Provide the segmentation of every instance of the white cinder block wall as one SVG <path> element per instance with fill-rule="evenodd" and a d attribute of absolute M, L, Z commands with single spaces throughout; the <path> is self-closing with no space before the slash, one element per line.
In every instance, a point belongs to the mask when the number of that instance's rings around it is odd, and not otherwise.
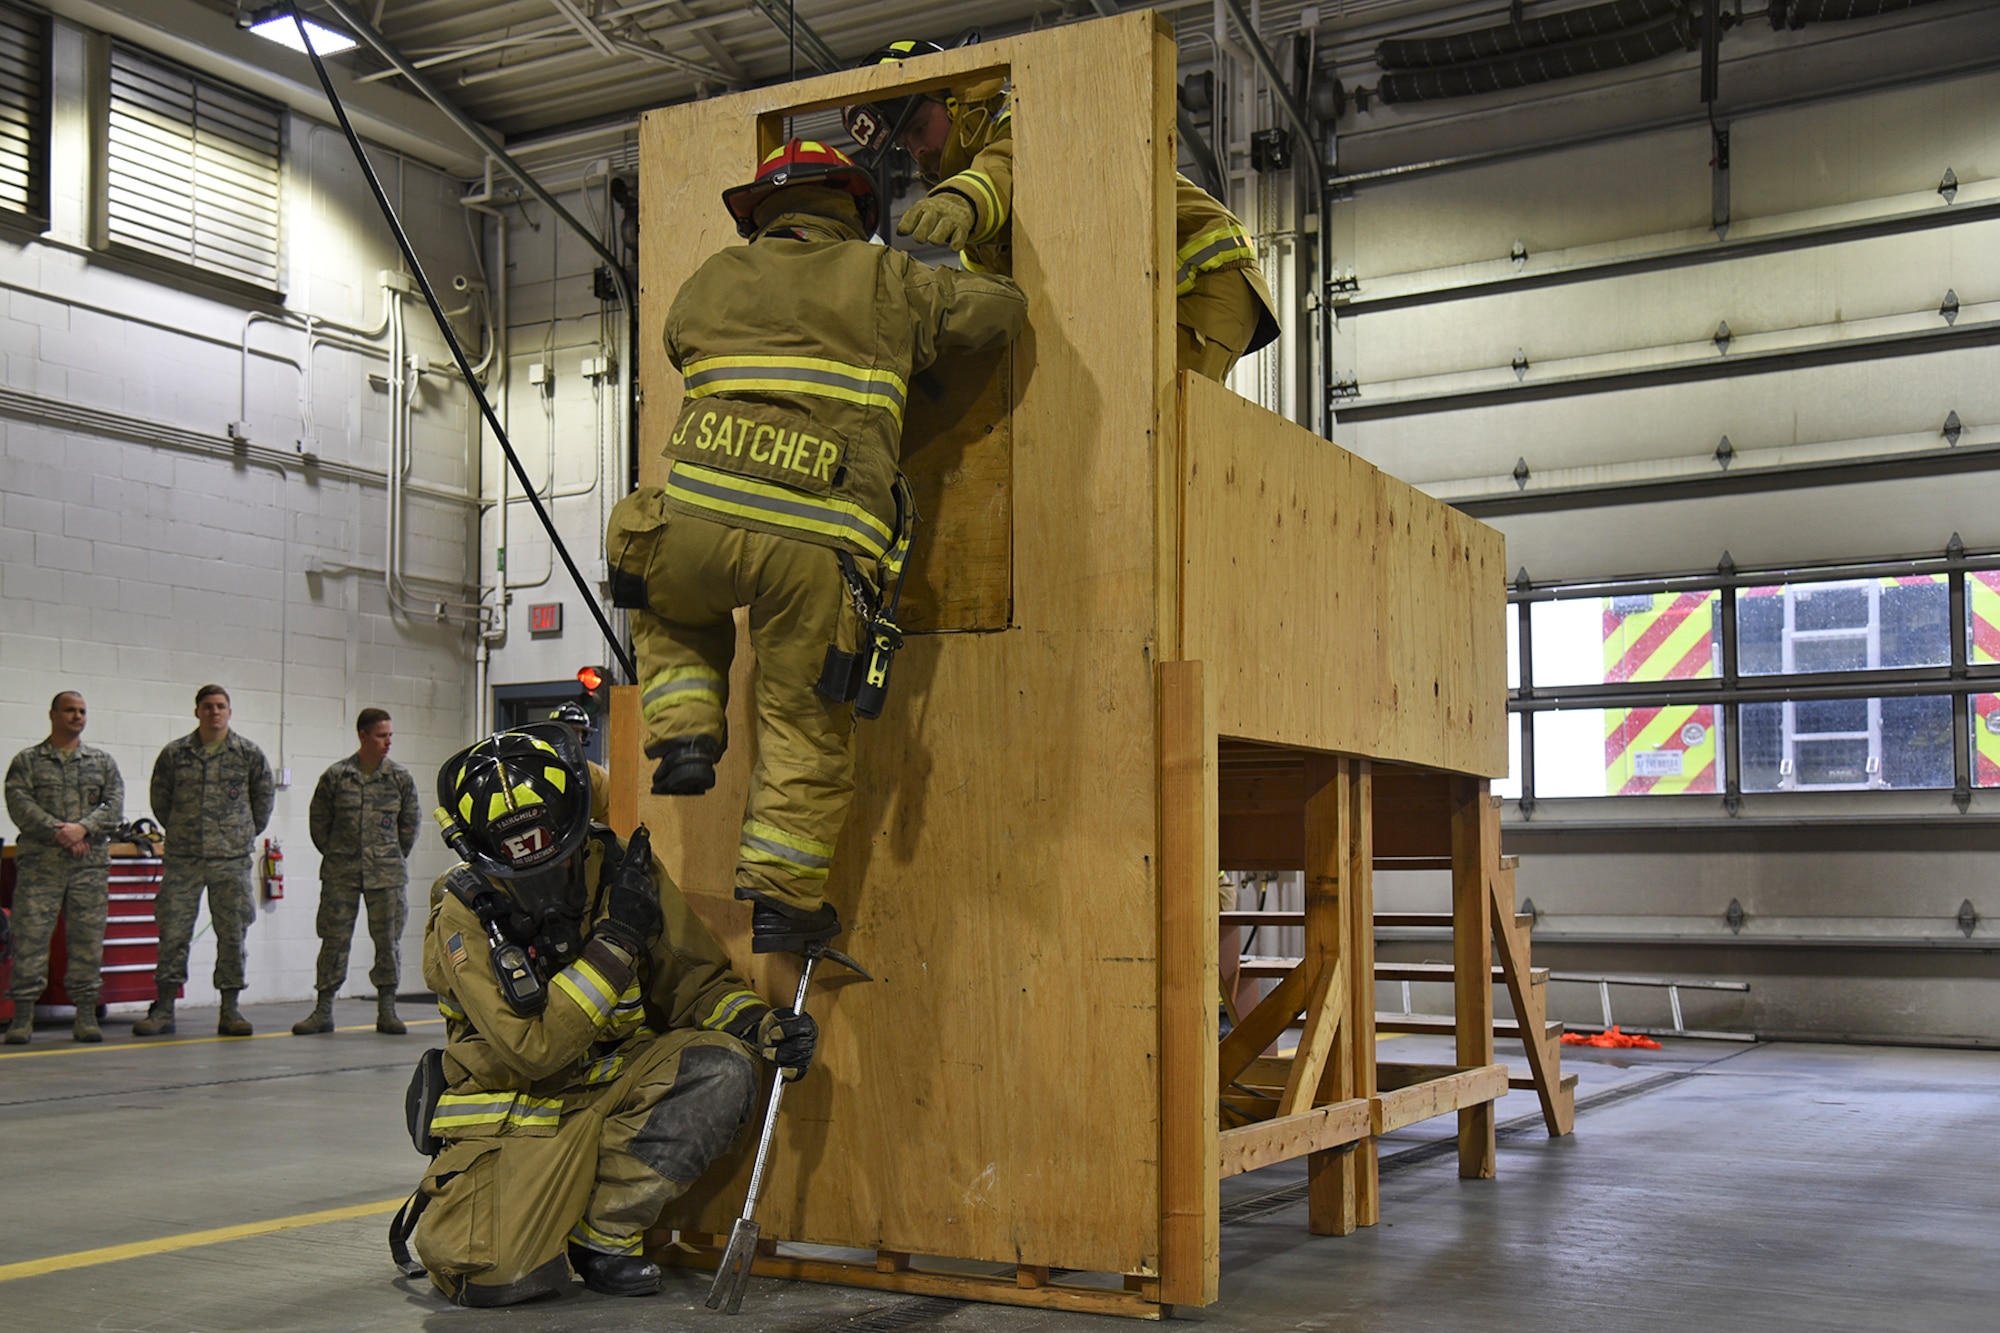
<path fill-rule="evenodd" d="M 595 600 L 605 606 L 603 530 L 611 508 L 628 490 L 628 427 L 621 419 L 632 357 L 625 345 L 624 312 L 594 296 L 592 273 L 603 261 L 586 242 L 535 205 L 505 212 L 508 283 L 507 383 L 504 398 L 509 435 Z M 508 604 L 492 646 L 491 681 L 494 686 L 573 681 L 579 666 L 615 663 L 585 599 L 562 565 L 517 481 L 509 477 L 510 502 L 504 541 Z M 609 243 L 616 215 L 607 193 L 607 160 L 556 167 L 543 176 L 567 211 Z M 480 560 L 489 586 L 496 577 L 502 534 L 497 509 L 489 509 L 482 522 Z M 560 602 L 563 628 L 558 636 L 530 635 L 528 607 Z M 505 464 L 488 432 L 484 470 L 491 493 Z M 586 375 L 586 363 L 608 359 L 615 367 L 611 374 Z M 627 634 L 623 611 L 606 615 L 621 638 Z M 530 381 L 536 365 L 543 366 L 540 385 Z"/>
<path fill-rule="evenodd" d="M 477 471 L 469 394 L 454 374 L 424 373 L 411 410 L 401 595 L 392 606 L 384 575 L 390 423 L 383 272 L 404 267 L 343 141 L 334 130 L 288 113 L 283 218 L 286 293 L 282 311 L 228 295 L 169 268 L 91 253 L 84 33 L 57 23 L 52 225 L 44 237 L 0 237 L 0 740 L 9 752 L 45 737 L 48 699 L 59 688 L 81 689 L 92 711 L 86 739 L 112 752 L 126 777 L 128 817 L 147 813 L 150 769 L 162 744 L 192 729 L 193 690 L 212 679 L 232 691 L 236 727 L 287 773 L 268 832 L 285 850 L 286 897 L 261 906 L 248 940 L 248 1000 L 304 999 L 312 994 L 318 861 L 307 832 L 307 807 L 319 772 L 354 749 L 353 716 L 365 705 L 385 706 L 396 720 L 395 757 L 415 772 L 427 815 L 411 865 L 415 903 L 404 946 L 404 987 L 419 987 L 423 889 L 448 860 L 427 818 L 436 766 L 469 735 L 474 631 L 448 604 L 474 602 Z M 479 271 L 454 180 L 381 152 L 374 159 L 430 271 L 442 282 Z M 440 367 L 449 359 L 419 298 L 404 299 L 410 350 Z M 185 1003 L 212 1003 L 213 942 L 203 913 Z M 365 994 L 371 947 L 361 926 L 351 961 L 348 994 Z M 458 322 L 476 352 L 482 333 L 476 308 Z M 238 449 L 227 431 L 245 421 L 249 445 Z"/>

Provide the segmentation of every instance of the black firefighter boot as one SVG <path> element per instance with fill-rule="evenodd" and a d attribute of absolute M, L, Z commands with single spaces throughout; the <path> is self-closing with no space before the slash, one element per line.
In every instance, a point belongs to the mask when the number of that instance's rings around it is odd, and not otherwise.
<path fill-rule="evenodd" d="M 651 794 L 685 796 L 700 795 L 710 790 L 716 781 L 714 767 L 723 752 L 723 742 L 714 737 L 698 735 L 678 738 L 649 745 L 645 750 L 646 755 L 659 761 L 651 783 Z"/>
<path fill-rule="evenodd" d="M 604 1294 L 622 1296 L 641 1296 L 657 1294 L 663 1285 L 660 1267 L 640 1254 L 618 1255 L 593 1250 L 571 1243 L 568 1248 L 568 1255 L 572 1266 L 589 1289 Z"/>
<path fill-rule="evenodd" d="M 809 914 L 758 899 L 753 904 L 752 931 L 753 953 L 790 952 L 803 954 L 809 946 L 826 944 L 840 933 L 842 928 L 835 908 L 830 904 L 823 904 Z"/>

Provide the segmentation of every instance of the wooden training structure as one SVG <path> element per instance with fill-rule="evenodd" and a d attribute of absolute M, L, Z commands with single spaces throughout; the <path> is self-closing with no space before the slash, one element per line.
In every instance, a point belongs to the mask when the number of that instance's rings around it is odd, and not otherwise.
<path fill-rule="evenodd" d="M 789 1090 L 759 1221 L 769 1244 L 758 1273 L 1049 1307 L 1148 1316 L 1217 1298 L 1220 1176 L 1309 1154 L 1314 1231 L 1340 1232 L 1375 1220 L 1373 1136 L 1428 1115 L 1459 1111 L 1465 1173 L 1493 1174 L 1493 1102 L 1507 1081 L 1494 1059 L 1489 914 L 1520 1012 L 1542 1012 L 1528 972 L 1485 780 L 1506 771 L 1503 552 L 1499 535 L 1225 389 L 1174 373 L 1174 42 L 1156 16 L 1133 14 L 649 113 L 642 128 L 642 483 L 657 484 L 681 386 L 659 343 L 663 311 L 696 265 L 738 239 L 718 197 L 782 140 L 785 115 L 1005 74 L 1015 91 L 1014 273 L 1030 297 L 1030 329 L 1002 356 L 936 367 L 913 386 L 904 461 L 924 507 L 903 618 L 910 630 L 884 718 L 858 727 L 858 792 L 828 890 L 849 928 L 840 944 L 877 973 L 871 985 L 823 968 L 810 1001 L 823 1037 L 812 1075 Z M 748 950 L 748 909 L 730 894 L 753 738 L 748 644 L 738 644 L 728 749 L 709 795 L 668 800 L 645 795 L 634 689 L 613 697 L 614 824 L 644 819 L 684 892 L 766 996 L 790 996 L 797 960 Z M 1375 1065 L 1370 874 L 1382 857 L 1408 854 L 1454 867 L 1459 1047 L 1452 1067 L 1395 1070 Z M 1308 957 L 1229 1041 L 1217 1045 L 1218 866 L 1306 868 Z M 662 1220 L 649 1253 L 704 1264 L 741 1204 L 753 1134 Z M 1302 1011 L 1300 1055 L 1286 1067 L 1256 1057 Z"/>

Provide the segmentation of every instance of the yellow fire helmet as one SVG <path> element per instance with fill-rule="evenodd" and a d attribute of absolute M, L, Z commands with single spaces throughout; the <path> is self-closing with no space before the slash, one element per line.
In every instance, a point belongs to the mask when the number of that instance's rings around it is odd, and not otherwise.
<path fill-rule="evenodd" d="M 585 840 L 590 828 L 590 776 L 571 729 L 561 723 L 541 722 L 494 734 L 447 760 L 439 769 L 437 819 L 447 845 L 478 872 L 504 881 L 528 878 L 572 855 Z"/>

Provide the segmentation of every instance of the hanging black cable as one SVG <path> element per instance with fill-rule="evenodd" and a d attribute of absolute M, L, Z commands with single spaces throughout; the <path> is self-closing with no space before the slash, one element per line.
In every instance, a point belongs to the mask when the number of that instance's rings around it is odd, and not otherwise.
<path fill-rule="evenodd" d="M 638 683 L 636 664 L 617 637 L 601 607 L 556 530 L 552 520 L 484 392 L 434 290 L 350 120 L 295 4 L 290 10 L 303 45 L 345 137 L 404 258 L 467 385 L 477 401 L 508 462 L 610 648 L 631 683 Z"/>

